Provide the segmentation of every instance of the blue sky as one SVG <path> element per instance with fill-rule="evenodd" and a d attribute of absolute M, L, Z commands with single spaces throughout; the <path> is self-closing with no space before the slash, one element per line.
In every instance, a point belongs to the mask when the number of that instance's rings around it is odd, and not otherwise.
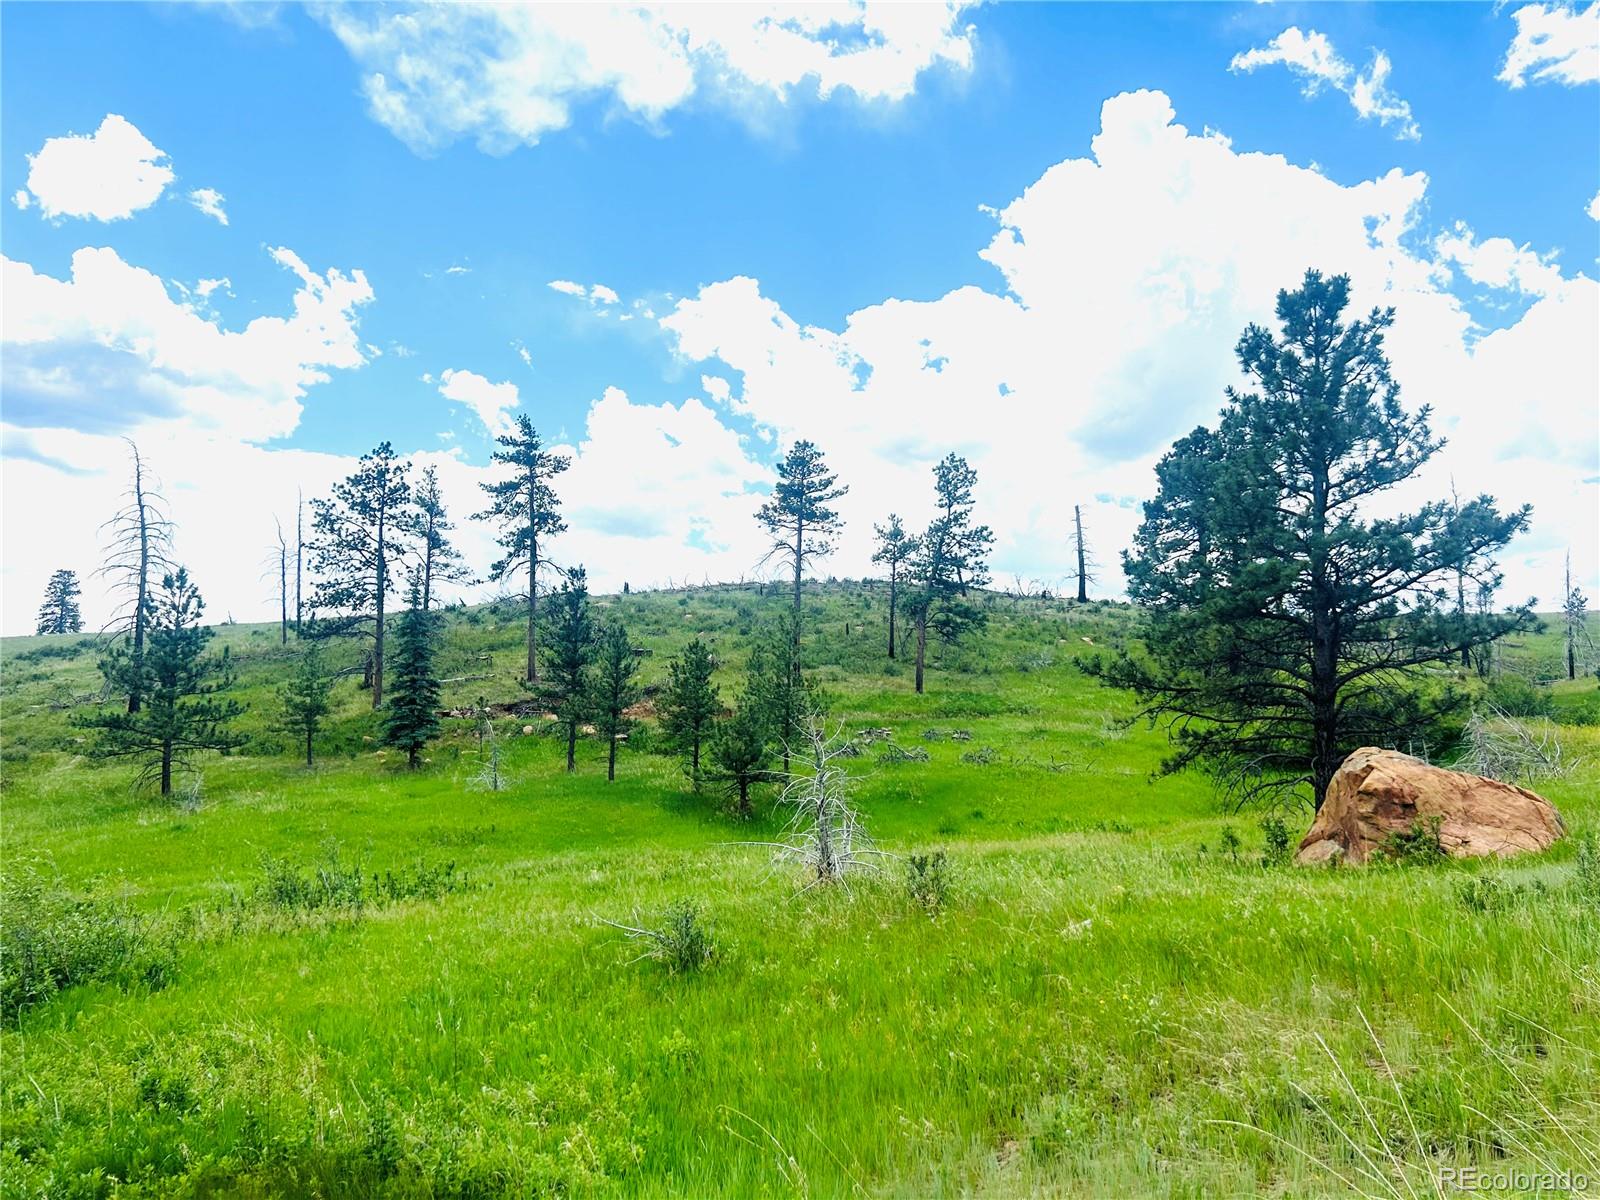
<path fill-rule="evenodd" d="M 1054 582 L 1066 569 L 1063 514 L 1088 502 L 1109 589 L 1155 454 L 1218 406 L 1233 337 L 1308 266 L 1351 271 L 1366 295 L 1401 309 L 1396 368 L 1460 445 L 1449 471 L 1538 506 L 1535 531 L 1507 565 L 1511 586 L 1554 597 L 1543 581 L 1570 544 L 1585 579 L 1597 578 L 1595 290 L 1600 159 L 1594 6 L 1269 4 L 928 7 L 889 26 L 847 5 L 827 30 L 780 24 L 781 41 L 725 8 L 716 27 L 650 17 L 640 47 L 576 10 L 421 12 L 427 36 L 407 44 L 409 9 L 8 4 L 0 47 L 0 248 L 8 261 L 3 409 L 7 512 L 5 632 L 23 629 L 50 570 L 95 565 L 94 506 L 119 480 L 119 434 L 137 434 L 167 482 L 186 554 L 217 610 L 255 617 L 267 608 L 255 562 L 299 482 L 313 493 L 381 438 L 440 466 L 457 513 L 471 512 L 495 421 L 514 404 L 578 454 L 567 555 L 611 586 L 753 573 L 760 552 L 746 516 L 783 442 L 811 436 L 848 470 L 852 532 L 833 570 L 862 572 L 870 523 L 893 507 L 917 515 L 930 462 L 958 448 L 992 479 L 998 574 Z M 94 134 L 113 113 L 147 142 L 171 177 L 152 199 L 110 153 L 46 174 L 52 139 Z M 49 538 L 12 517 L 24 488 L 74 496 Z M 215 490 L 245 481 L 222 523 Z M 84 249 L 102 252 L 62 295 Z M 1512 406 L 1519 427 L 1480 433 Z M 199 189 L 221 194 L 210 216 L 192 201 Z M 254 320 L 289 322 L 234 343 Z M 407 82 L 401 54 L 430 60 Z"/>

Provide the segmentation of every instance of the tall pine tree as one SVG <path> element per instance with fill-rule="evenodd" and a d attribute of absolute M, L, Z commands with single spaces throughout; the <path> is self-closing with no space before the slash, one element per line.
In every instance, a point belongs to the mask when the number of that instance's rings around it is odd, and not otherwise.
<path fill-rule="evenodd" d="M 658 704 L 663 732 L 670 745 L 683 755 L 695 790 L 699 791 L 702 781 L 702 751 L 711 736 L 720 706 L 719 690 L 712 681 L 714 666 L 710 648 L 697 636 L 685 648 L 683 652 L 669 663 L 667 685 Z"/>
<path fill-rule="evenodd" d="M 75 572 L 69 569 L 61 569 L 54 572 L 47 584 L 37 621 L 36 634 L 51 635 L 81 632 L 83 625 L 79 603 L 81 591 Z"/>
<path fill-rule="evenodd" d="M 408 479 L 409 464 L 398 458 L 387 440 L 361 458 L 357 471 L 333 486 L 333 497 L 312 500 L 314 540 L 310 544 L 313 566 L 319 576 L 313 592 L 312 608 L 333 614 L 316 618 L 312 624 L 313 636 L 358 636 L 371 641 L 372 706 L 376 710 L 383 702 L 387 599 L 396 586 L 396 568 L 403 554 L 411 491 Z"/>
<path fill-rule="evenodd" d="M 136 653 L 130 640 L 114 648 L 100 666 L 113 692 L 142 697 L 138 711 L 99 711 L 80 717 L 76 723 L 99 733 L 98 752 L 108 757 L 132 757 L 141 761 L 141 781 L 158 781 L 161 796 L 171 795 L 174 771 L 203 750 L 227 751 L 243 744 L 245 738 L 229 729 L 229 723 L 244 711 L 242 704 L 217 695 L 232 685 L 234 678 L 227 650 L 215 657 L 203 653 L 214 631 L 200 624 L 204 611 L 203 599 L 181 566 L 146 594 L 144 627 L 147 635 L 143 653 Z"/>
<path fill-rule="evenodd" d="M 830 504 L 848 493 L 848 486 L 837 485 L 837 476 L 828 470 L 821 451 L 808 440 L 795 441 L 784 460 L 777 465 L 778 480 L 769 499 L 758 508 L 757 519 L 772 538 L 768 555 L 790 564 L 793 583 L 793 606 L 797 619 L 800 613 L 802 577 L 807 565 L 831 552 L 844 524 Z"/>
<path fill-rule="evenodd" d="M 384 728 L 385 743 L 406 751 L 409 770 L 419 767 L 421 750 L 440 733 L 441 684 L 436 669 L 440 616 L 423 606 L 420 581 L 413 581 L 409 590 L 408 605 L 397 624 L 395 635 L 392 688 Z"/>
<path fill-rule="evenodd" d="M 934 467 L 937 515 L 918 540 L 907 566 L 904 608 L 915 629 L 915 691 L 924 692 L 927 646 L 930 633 L 948 644 L 955 644 L 967 632 L 983 623 L 983 610 L 966 598 L 969 587 L 981 587 L 989 582 L 987 554 L 994 536 L 987 526 L 972 524 L 973 495 L 977 475 L 963 459 L 953 453 Z"/>
<path fill-rule="evenodd" d="M 1197 431 L 1177 443 L 1158 469 L 1159 489 L 1125 563 L 1130 596 L 1147 607 L 1150 625 L 1142 647 L 1094 668 L 1109 682 L 1134 689 L 1150 718 L 1167 724 L 1175 745 L 1169 771 L 1200 762 L 1216 770 L 1237 801 L 1270 800 L 1304 788 L 1319 809 L 1342 758 L 1360 745 L 1399 745 L 1459 708 L 1462 698 L 1444 689 L 1416 686 L 1415 673 L 1426 664 L 1446 662 L 1532 622 L 1530 605 L 1500 614 L 1461 612 L 1453 600 L 1458 568 L 1471 563 L 1479 579 L 1493 573 L 1482 565 L 1528 523 L 1528 508 L 1502 514 L 1487 495 L 1462 505 L 1442 500 L 1397 517 L 1372 514 L 1373 501 L 1413 477 L 1441 446 L 1428 429 L 1428 410 L 1405 412 L 1383 346 L 1393 310 L 1348 318 L 1349 280 L 1310 271 L 1299 289 L 1278 293 L 1278 333 L 1251 325 L 1236 347 L 1251 390 L 1230 392 L 1217 432 Z"/>
<path fill-rule="evenodd" d="M 899 599 L 899 586 L 905 565 L 917 549 L 918 539 L 907 532 L 897 514 L 890 514 L 887 525 L 873 527 L 877 542 L 871 561 L 887 566 L 889 588 L 887 657 L 893 661 L 897 655 L 896 615 Z"/>
<path fill-rule="evenodd" d="M 590 609 L 586 572 L 579 566 L 569 571 L 561 587 L 553 594 L 546 618 L 545 638 L 542 650 L 549 683 L 557 689 L 556 715 L 563 725 L 566 738 L 566 769 L 569 774 L 575 770 L 575 749 L 579 726 L 589 719 L 591 708 L 590 676 L 597 649 L 597 633 Z"/>
<path fill-rule="evenodd" d="M 465 582 L 472 577 L 451 537 L 455 527 L 446 510 L 435 466 L 424 466 L 412 494 L 412 507 L 406 518 L 414 542 L 415 570 L 420 588 L 421 607 L 431 611 L 437 598 L 436 585 L 442 582 Z"/>
<path fill-rule="evenodd" d="M 541 567 L 550 564 L 543 547 L 549 538 L 566 530 L 551 480 L 569 468 L 569 458 L 547 451 L 528 416 L 519 413 L 512 432 L 497 439 L 500 449 L 491 454 L 491 462 L 509 468 L 506 478 L 481 484 L 490 499 L 489 507 L 474 518 L 494 521 L 501 528 L 497 540 L 505 554 L 490 568 L 490 578 L 499 582 L 525 572 L 527 583 L 526 681 L 537 682 L 538 577 Z"/>

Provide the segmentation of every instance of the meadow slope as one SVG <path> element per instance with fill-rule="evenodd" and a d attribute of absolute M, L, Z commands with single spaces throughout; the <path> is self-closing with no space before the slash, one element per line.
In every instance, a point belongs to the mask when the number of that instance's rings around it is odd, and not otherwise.
<path fill-rule="evenodd" d="M 885 595 L 877 586 L 813 587 L 806 668 L 847 730 L 881 727 L 928 760 L 854 759 L 855 796 L 886 865 L 847 888 L 810 891 L 762 845 L 781 831 L 765 788 L 755 822 L 732 822 L 711 790 L 696 796 L 646 721 L 606 784 L 602 747 L 586 738 L 575 777 L 537 717 L 501 719 L 506 789 L 487 791 L 471 722 L 454 719 L 417 773 L 383 750 L 355 679 L 338 684 L 336 719 L 309 771 L 271 725 L 272 692 L 296 656 L 271 626 L 223 626 L 251 741 L 240 754 L 207 759 L 199 786 L 176 805 L 131 790 L 129 768 L 95 762 L 69 714 L 99 683 L 93 638 L 6 639 L 3 646 L 3 830 L 8 954 L 22 932 L 95 946 L 119 968 L 29 1005 L 0 1030 L 0 1192 L 7 1196 L 1148 1196 L 1430 1194 L 1441 1168 L 1584 1171 L 1600 1182 L 1600 899 L 1579 881 L 1579 841 L 1600 830 L 1600 725 L 1556 725 L 1575 770 L 1541 785 L 1575 834 L 1546 855 L 1509 862 L 1320 871 L 1266 864 L 1255 814 L 1224 813 L 1203 776 L 1155 777 L 1166 743 L 1074 663 L 1131 635 L 1131 609 L 991 597 L 988 632 L 936 661 L 925 696 L 883 654 Z M 715 640 L 724 701 L 733 700 L 753 631 L 780 598 L 732 587 L 602 599 L 644 647 L 643 683 L 660 684 L 669 657 L 696 633 Z M 520 614 L 493 606 L 450 613 L 443 672 L 450 706 L 518 698 Z M 717 951 L 703 971 L 673 974 L 607 922 L 652 923 L 683 900 L 697 904 Z M 907 895 L 905 854 L 947 851 L 950 894 L 935 913 Z M 1507 665 L 1553 676 L 1559 648 L 1549 631 L 1506 647 Z M 1569 722 L 1598 704 L 1594 676 L 1547 690 Z"/>

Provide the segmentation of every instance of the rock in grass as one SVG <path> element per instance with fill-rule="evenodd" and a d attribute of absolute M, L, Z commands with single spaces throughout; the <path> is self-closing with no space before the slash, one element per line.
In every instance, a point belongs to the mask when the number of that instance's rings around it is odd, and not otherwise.
<path fill-rule="evenodd" d="M 1444 852 L 1455 857 L 1506 856 L 1545 849 L 1566 833 L 1561 817 L 1549 802 L 1525 788 L 1480 776 L 1442 769 L 1393 750 L 1365 747 L 1350 753 L 1333 777 L 1323 807 L 1297 850 L 1296 861 L 1316 864 L 1340 857 L 1346 862 L 1363 863 L 1392 835 L 1404 835 L 1438 820 L 1439 841 Z"/>

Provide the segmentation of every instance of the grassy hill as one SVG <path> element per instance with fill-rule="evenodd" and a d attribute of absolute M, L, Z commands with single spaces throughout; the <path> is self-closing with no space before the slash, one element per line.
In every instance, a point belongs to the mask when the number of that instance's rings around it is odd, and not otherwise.
<path fill-rule="evenodd" d="M 730 821 L 714 794 L 694 795 L 645 724 L 607 785 L 601 745 L 586 739 L 575 777 L 537 718 L 502 720 L 506 790 L 485 791 L 472 723 L 455 719 L 418 773 L 381 748 L 356 679 L 339 684 L 337 719 L 309 772 L 271 725 L 271 695 L 296 655 L 271 626 L 224 626 L 251 741 L 241 754 L 205 761 L 201 786 L 180 805 L 132 792 L 128 768 L 95 764 L 69 718 L 74 700 L 99 689 L 93 639 L 7 639 L 0 649 L 7 946 L 55 947 L 106 975 L 30 1005 L 0 1031 L 0 1193 L 21 1196 L 1034 1195 L 1420 1195 L 1440 1167 L 1600 1170 L 1600 910 L 1578 882 L 1576 837 L 1537 859 L 1325 872 L 1264 865 L 1256 816 L 1224 814 L 1202 776 L 1151 778 L 1166 744 L 1073 663 L 1132 634 L 1131 609 L 993 597 L 988 632 L 936 662 L 925 696 L 883 655 L 885 594 L 870 585 L 813 588 L 806 667 L 847 729 L 882 727 L 927 760 L 854 759 L 855 797 L 876 844 L 896 856 L 946 850 L 949 892 L 936 912 L 909 895 L 902 856 L 844 889 L 810 891 L 763 846 L 781 831 L 766 795 L 756 822 Z M 643 647 L 642 682 L 660 684 L 669 658 L 695 633 L 714 640 L 724 697 L 732 699 L 756 625 L 782 598 L 733 587 L 604 598 Z M 451 613 L 443 673 L 448 705 L 518 700 L 520 613 L 488 607 Z M 716 952 L 704 970 L 674 974 L 606 921 L 653 926 L 684 901 L 696 905 Z M 1578 835 L 1600 830 L 1600 727 L 1561 724 L 1564 748 L 1585 760 L 1566 778 L 1539 784 Z M 1506 665 L 1536 677 L 1553 676 L 1560 646 L 1550 629 L 1505 648 Z M 1541 691 L 1569 721 L 1594 709 L 1592 677 Z"/>

